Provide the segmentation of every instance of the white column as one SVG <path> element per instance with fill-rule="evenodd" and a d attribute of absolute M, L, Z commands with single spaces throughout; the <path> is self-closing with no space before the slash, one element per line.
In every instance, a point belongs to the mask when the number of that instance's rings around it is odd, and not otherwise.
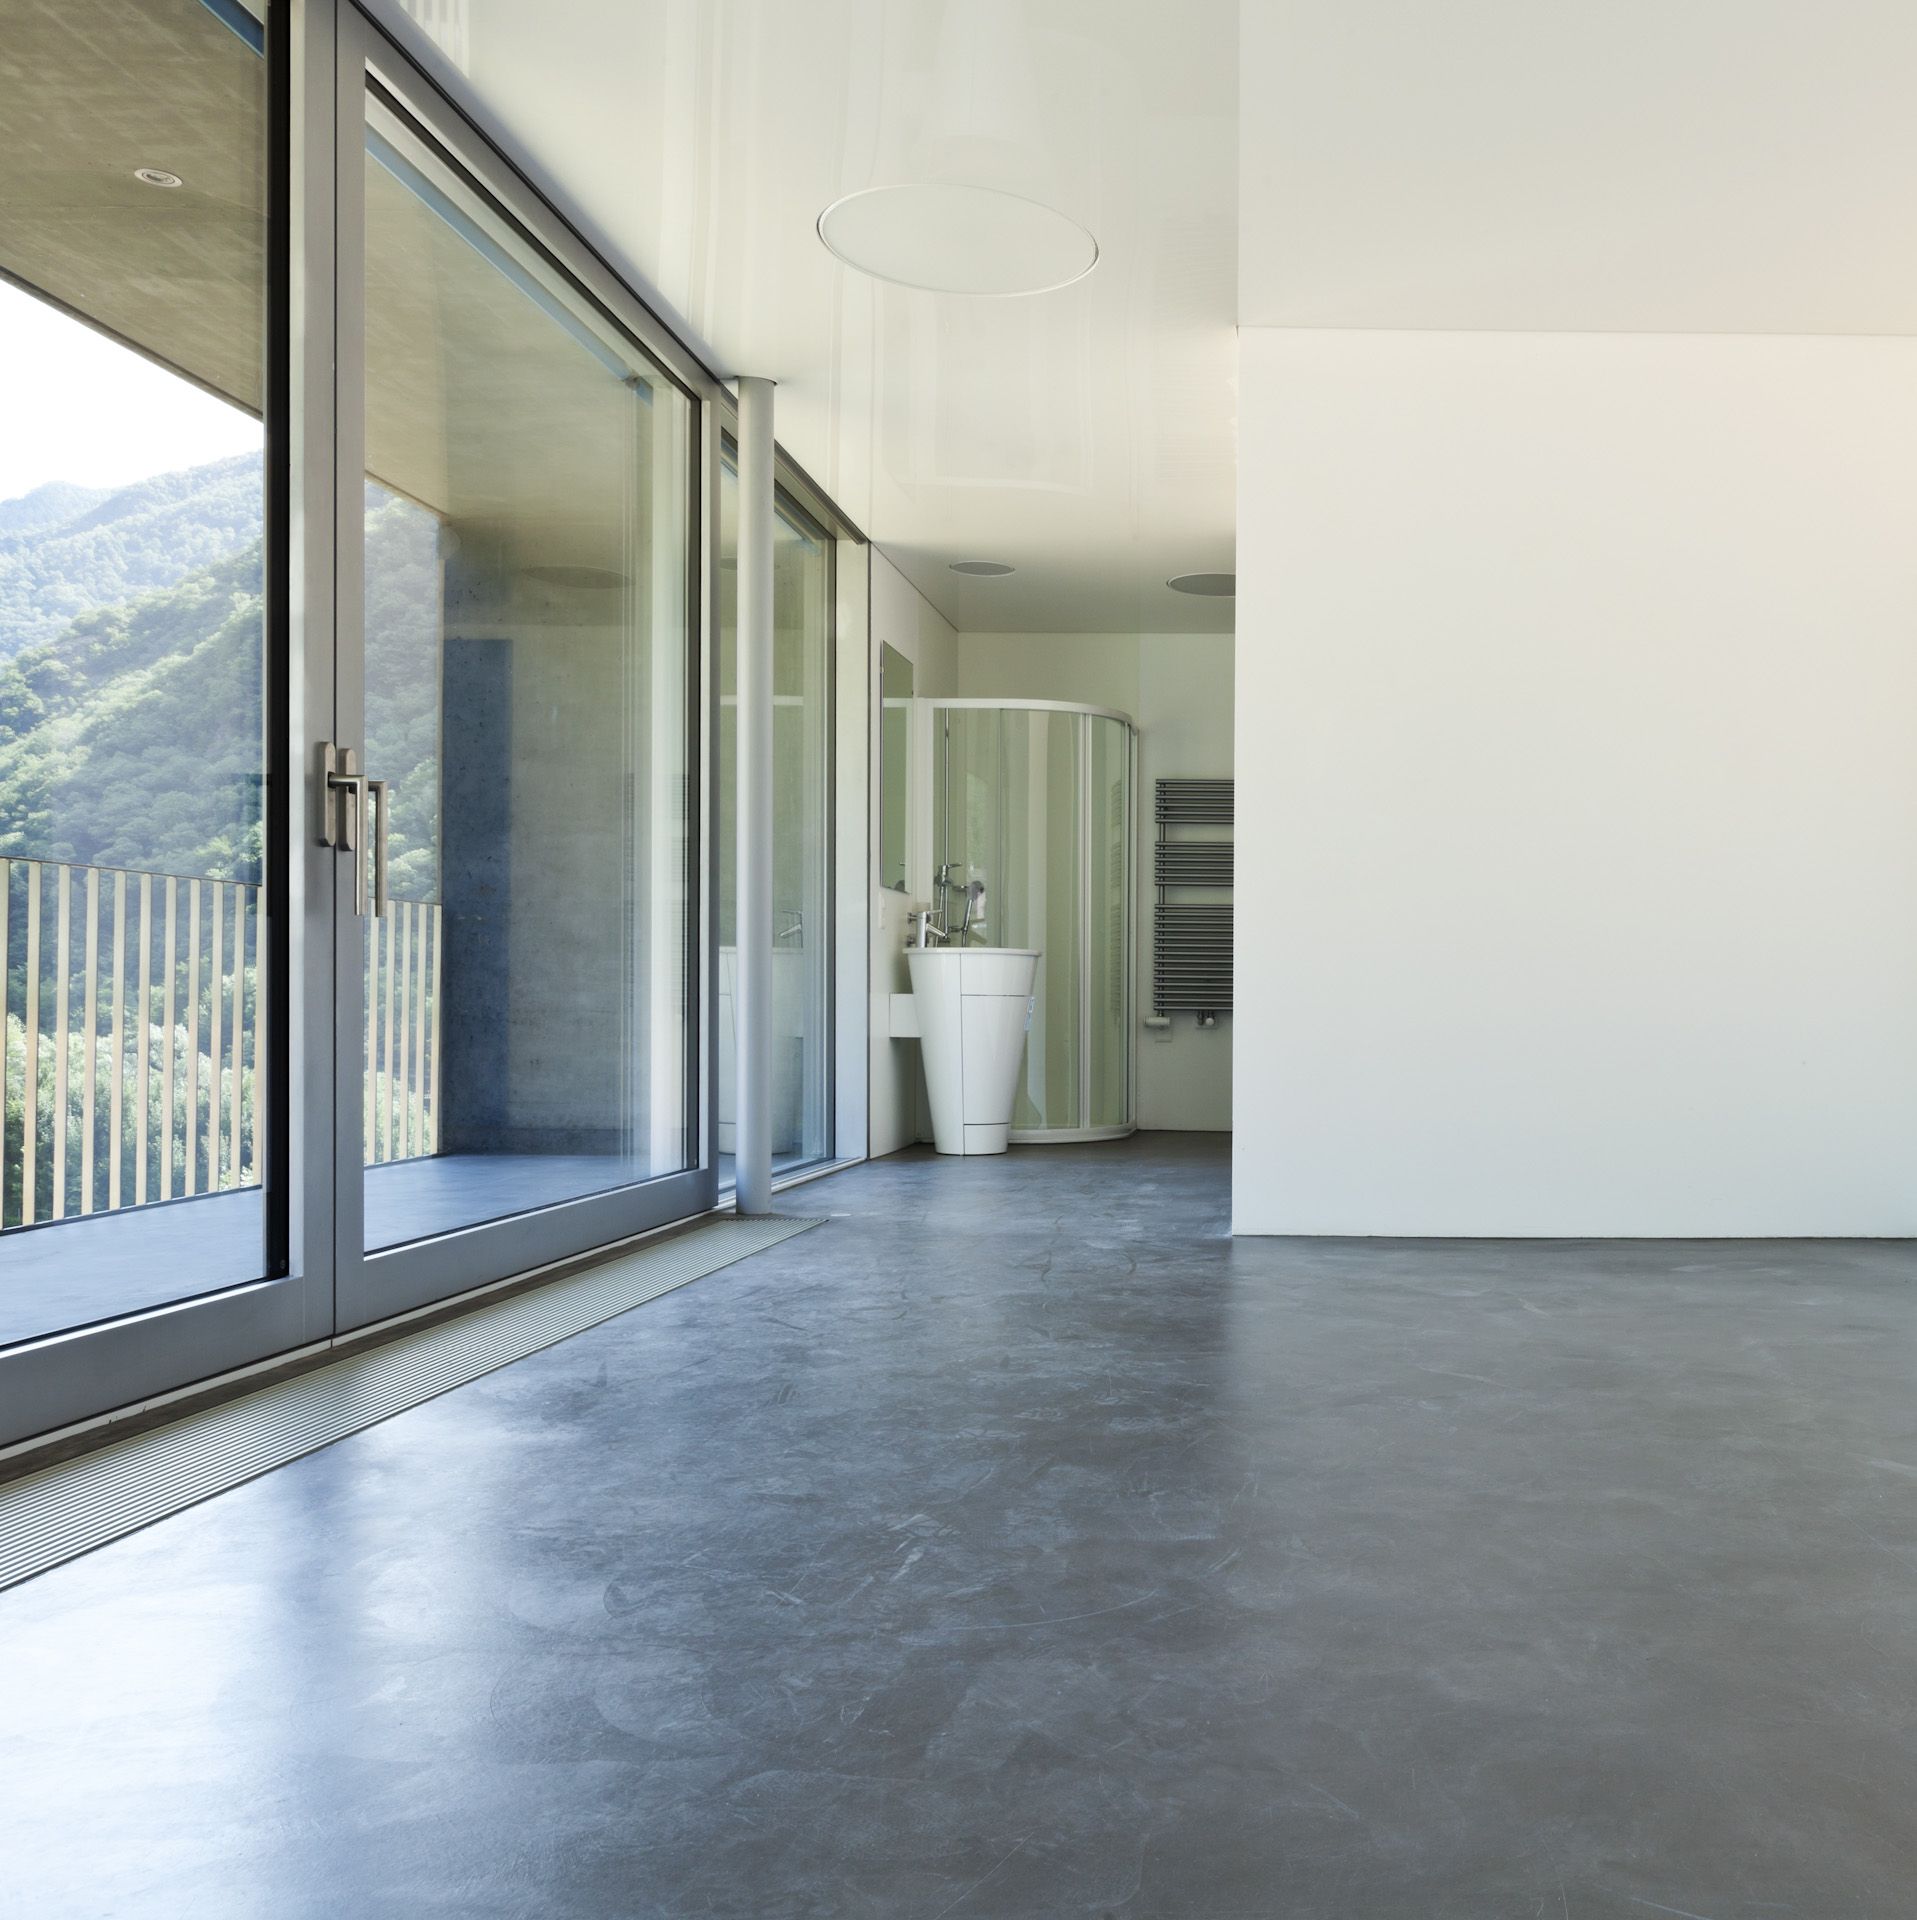
<path fill-rule="evenodd" d="M 772 986 L 774 382 L 743 376 L 738 381 L 737 741 L 736 960 L 735 1016 L 738 1083 L 735 1126 L 736 1204 L 742 1214 L 764 1214 L 771 1209 L 770 1084 Z"/>

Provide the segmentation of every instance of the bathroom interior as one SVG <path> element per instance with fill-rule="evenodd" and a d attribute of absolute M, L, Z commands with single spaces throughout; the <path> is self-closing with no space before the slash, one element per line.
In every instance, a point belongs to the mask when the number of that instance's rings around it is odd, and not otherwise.
<path fill-rule="evenodd" d="M 890 642 L 879 644 L 875 782 L 879 833 L 872 1031 L 904 1096 L 901 1130 L 948 1155 L 1118 1140 L 1146 1125 L 1228 1128 L 1230 970 L 1230 766 L 1217 767 L 1219 713 L 1197 697 L 1203 744 L 1191 738 L 1193 714 L 1170 712 L 1165 742 L 1152 741 L 1137 720 L 1138 663 L 1153 650 L 1135 637 L 1029 636 L 1011 660 L 969 660 L 971 635 L 958 638 L 958 674 L 927 673 Z M 1161 1111 L 1141 1116 L 1141 1085 L 1157 1067 Z M 1106 700 L 1057 697 L 1090 685 Z M 1161 1110 L 1183 1093 L 1178 1119 Z"/>

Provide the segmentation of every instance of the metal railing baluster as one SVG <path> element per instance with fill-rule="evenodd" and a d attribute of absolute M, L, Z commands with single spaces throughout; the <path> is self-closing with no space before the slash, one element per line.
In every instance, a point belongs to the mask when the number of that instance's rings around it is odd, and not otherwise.
<path fill-rule="evenodd" d="M 379 927 L 375 921 L 363 936 L 365 953 L 364 1038 L 364 1065 L 362 1158 L 367 1165 L 379 1161 L 378 1122 L 379 1107 L 378 1084 Z"/>
<path fill-rule="evenodd" d="M 118 870 L 114 875 L 113 922 L 109 1008 L 110 1076 L 108 1110 L 108 1210 L 117 1212 L 122 1202 L 122 1137 L 124 1106 L 125 1057 L 123 1035 L 124 941 L 127 894 L 127 873 Z"/>
<path fill-rule="evenodd" d="M 66 1217 L 66 1168 L 68 1141 L 71 906 L 71 869 L 63 865 L 56 868 L 55 1003 L 55 1036 L 50 1217 L 56 1221 Z"/>
<path fill-rule="evenodd" d="M 394 1102 L 395 1064 L 393 1055 L 394 1037 L 395 986 L 394 973 L 397 957 L 397 917 L 388 913 L 384 922 L 387 938 L 384 1008 L 385 1074 L 383 1090 L 383 1110 L 384 1158 L 390 1160 L 397 1157 L 394 1131 L 395 1111 Z M 375 921 L 375 939 L 379 923 Z"/>
<path fill-rule="evenodd" d="M 194 878 L 188 882 L 188 959 L 186 1013 L 187 1033 L 184 1146 L 184 1194 L 191 1196 L 196 1189 L 199 1139 L 198 1095 L 199 1091 L 199 1037 L 201 881 Z"/>
<path fill-rule="evenodd" d="M 161 1164 L 161 1199 L 173 1198 L 174 1126 L 176 1095 L 176 932 L 177 880 L 168 875 L 165 891 L 163 966 L 163 1066 Z"/>
<path fill-rule="evenodd" d="M 148 1142 L 150 1118 L 150 1063 L 152 1028 L 151 985 L 153 876 L 142 873 L 140 882 L 138 990 L 136 1095 L 137 1099 L 136 1130 L 135 1204 L 145 1204 L 148 1197 Z"/>
<path fill-rule="evenodd" d="M 426 1103 L 425 1099 L 427 996 L 427 925 L 430 909 L 423 904 L 415 903 L 408 908 L 414 921 L 418 979 L 418 992 L 415 1004 L 414 1064 L 411 1082 L 414 1096 L 413 1152 L 422 1156 L 429 1150 L 426 1138 Z"/>
<path fill-rule="evenodd" d="M 26 964 L 24 1017 L 22 1225 L 34 1224 L 37 1214 L 38 1128 L 40 1066 L 39 1023 L 41 972 L 42 867 L 37 863 L 24 863 L 27 876 Z"/>
<path fill-rule="evenodd" d="M 98 1033 L 99 911 L 100 898 L 99 871 L 91 868 L 86 872 L 84 945 L 85 973 L 83 994 L 84 1050 L 82 1064 L 81 1184 L 80 1211 L 85 1216 L 94 1210 L 96 1091 L 96 1064 Z"/>
<path fill-rule="evenodd" d="M 432 1082 L 432 1134 L 428 1151 L 438 1152 L 438 1121 L 441 1110 L 442 987 L 443 969 L 442 953 L 443 931 L 443 908 L 436 903 L 430 907 L 433 932 L 432 986 Z"/>
<path fill-rule="evenodd" d="M 229 1186 L 236 1187 L 242 1184 L 242 1077 L 247 1051 L 243 1037 L 245 1012 L 247 904 L 251 890 L 241 885 L 232 887 L 234 907 L 232 950 L 231 1078 L 229 1096 Z"/>
<path fill-rule="evenodd" d="M 408 1044 L 410 1024 L 411 968 L 410 912 L 403 906 L 396 915 L 395 937 L 398 944 L 398 1024 L 389 1042 L 396 1057 L 396 1071 L 393 1092 L 396 1128 L 395 1159 L 408 1158 L 410 1109 L 408 1094 Z"/>
<path fill-rule="evenodd" d="M 224 885 L 217 880 L 210 882 L 209 917 L 211 941 L 209 997 L 209 1074 L 205 1189 L 212 1192 L 220 1186 L 224 1039 L 223 975 L 224 971 Z"/>
<path fill-rule="evenodd" d="M 10 977 L 9 954 L 11 913 L 12 861 L 0 858 L 0 1228 L 7 1224 L 4 1170 L 8 1163 L 6 1121 L 11 1029 L 10 1020 Z"/>

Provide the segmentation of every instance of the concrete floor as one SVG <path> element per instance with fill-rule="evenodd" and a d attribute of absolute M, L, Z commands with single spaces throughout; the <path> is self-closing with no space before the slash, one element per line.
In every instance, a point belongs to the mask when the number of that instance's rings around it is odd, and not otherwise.
<path fill-rule="evenodd" d="M 0 1855 L 9 1910 L 37 1916 L 668 1916 L 1240 1920 L 1908 1917 L 1917 1901 L 1917 1256 L 1903 1245 L 1230 1243 L 1223 1141 L 1151 1135 L 1117 1147 L 1027 1149 L 996 1162 L 897 1157 L 789 1195 L 832 1223 L 0 1598 Z"/>

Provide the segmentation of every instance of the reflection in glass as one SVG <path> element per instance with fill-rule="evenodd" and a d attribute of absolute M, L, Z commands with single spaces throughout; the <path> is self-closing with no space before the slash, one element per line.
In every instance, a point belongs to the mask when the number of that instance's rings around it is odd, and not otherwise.
<path fill-rule="evenodd" d="M 778 1172 L 828 1159 L 832 1152 L 830 1053 L 831 1024 L 830 795 L 832 544 L 783 493 L 777 499 L 774 528 L 773 901 L 771 1135 L 773 1167 Z M 736 941 L 737 659 L 736 603 L 737 477 L 728 459 L 721 476 L 719 828 L 719 1114 L 722 1181 L 729 1179 L 736 1097 L 735 1017 Z"/>
<path fill-rule="evenodd" d="M 881 770 L 881 886 L 904 893 L 907 885 L 910 775 L 910 718 L 914 684 L 913 664 L 889 644 L 881 643 L 881 711 L 880 740 Z"/>
<path fill-rule="evenodd" d="M 441 157 L 376 103 L 366 153 L 365 773 L 389 783 L 386 853 L 392 911 L 365 923 L 365 1245 L 383 1247 L 683 1169 L 693 1162 L 689 1068 L 689 402 Z"/>
<path fill-rule="evenodd" d="M 224 18 L 197 0 L 12 0 L 0 69 L 0 600 L 0 1080 L 0 1345 L 257 1278 L 271 1269 L 261 1200 L 263 795 L 263 387 L 266 238 L 266 90 L 262 32 L 238 7 Z M 137 165 L 173 178 L 172 186 L 137 179 Z"/>

